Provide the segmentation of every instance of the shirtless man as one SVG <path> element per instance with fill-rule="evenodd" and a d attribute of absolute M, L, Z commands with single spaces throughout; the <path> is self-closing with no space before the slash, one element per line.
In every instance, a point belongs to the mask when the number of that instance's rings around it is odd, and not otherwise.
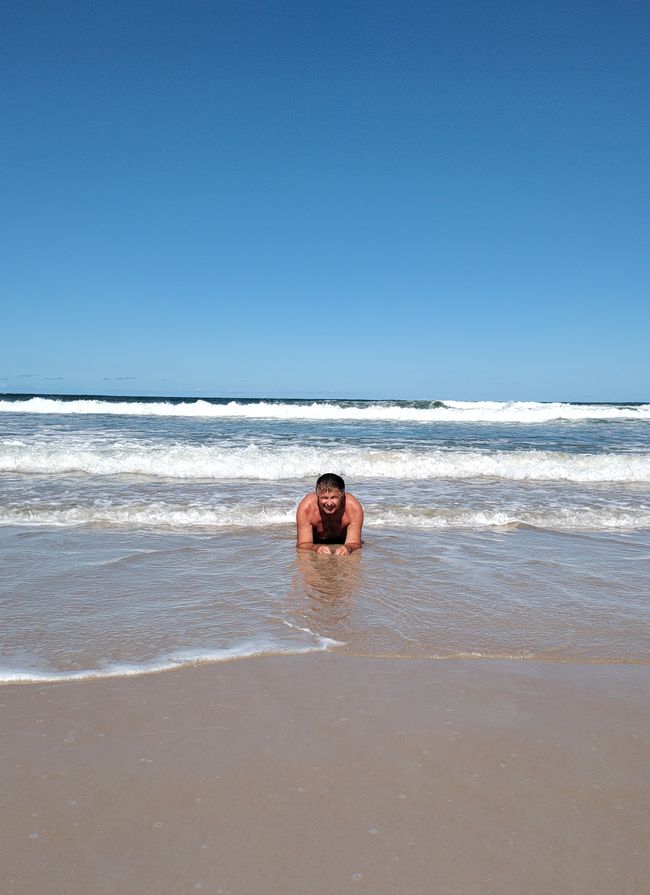
<path fill-rule="evenodd" d="M 323 475 L 317 480 L 315 492 L 308 493 L 301 501 L 297 509 L 297 549 L 312 551 L 319 554 L 348 555 L 362 547 L 361 532 L 364 514 L 361 504 L 353 495 L 345 493 L 345 484 L 343 479 L 336 474 L 328 473 Z"/>

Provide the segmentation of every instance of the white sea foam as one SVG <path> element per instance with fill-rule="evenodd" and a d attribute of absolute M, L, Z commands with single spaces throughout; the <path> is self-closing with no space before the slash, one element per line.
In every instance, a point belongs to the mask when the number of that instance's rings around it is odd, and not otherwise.
<path fill-rule="evenodd" d="M 292 526 L 295 520 L 295 508 L 293 504 L 280 508 L 244 505 L 212 508 L 181 507 L 158 501 L 147 505 L 70 507 L 44 506 L 26 508 L 22 506 L 0 506 L 0 525 L 69 527 L 83 525 L 106 528 L 116 527 L 183 530 L 195 528 L 219 530 L 249 528 L 267 531 L 274 526 Z M 561 531 L 581 530 L 592 531 L 650 529 L 650 507 L 604 506 L 600 507 L 578 506 L 526 506 L 502 508 L 468 509 L 441 507 L 433 509 L 414 506 L 390 507 L 366 503 L 366 528 L 398 528 L 411 530 L 512 528 L 522 525 Z"/>
<path fill-rule="evenodd" d="M 331 638 L 322 637 L 309 631 L 314 643 L 296 647 L 290 647 L 270 641 L 249 641 L 232 648 L 217 650 L 201 650 L 170 653 L 148 662 L 136 663 L 111 663 L 101 667 L 70 672 L 42 671 L 27 669 L 0 669 L 0 684 L 11 683 L 42 683 L 130 677 L 150 674 L 203 664 L 209 664 L 259 656 L 276 655 L 298 655 L 313 652 L 320 652 L 344 644 Z"/>
<path fill-rule="evenodd" d="M 629 452 L 583 453 L 525 450 L 501 451 L 389 450 L 355 447 L 315 447 L 275 446 L 261 447 L 254 444 L 244 447 L 199 446 L 178 444 L 170 446 L 143 443 L 106 445 L 52 439 L 29 445 L 0 444 L 0 472 L 26 474 L 84 474 L 96 476 L 122 475 L 185 480 L 227 480 L 280 481 L 314 479 L 326 467 L 355 480 L 379 478 L 400 480 L 479 479 L 522 481 L 611 482 L 650 482 L 650 453 Z"/>
<path fill-rule="evenodd" d="M 232 402 L 216 404 L 200 399 L 191 402 L 173 403 L 164 400 L 130 401 L 100 400 L 96 398 L 68 400 L 35 397 L 23 400 L 0 400 L 0 412 L 38 414 L 105 414 L 125 416 L 199 417 L 326 421 L 341 420 L 432 423 L 439 422 L 543 423 L 555 420 L 641 420 L 650 421 L 650 405 L 582 405 L 566 403 L 465 401 L 446 400 L 441 402 L 400 404 L 396 403 L 362 403 L 334 402 L 290 403 L 263 401 L 252 403 Z"/>
<path fill-rule="evenodd" d="M 0 506 L 0 525 L 36 525 L 66 527 L 83 525 L 105 527 L 162 528 L 176 529 L 193 528 L 238 528 L 247 527 L 267 529 L 272 526 L 291 524 L 295 519 L 295 507 L 280 508 L 242 505 L 231 507 L 185 507 L 156 501 L 150 503 L 118 506 L 111 505 L 73 506 L 40 505 Z"/>
<path fill-rule="evenodd" d="M 515 509 L 464 510 L 452 509 L 442 509 L 426 512 L 416 508 L 379 511 L 369 516 L 369 524 L 379 527 L 400 528 L 415 530 L 448 529 L 486 529 L 515 528 L 523 525 L 557 531 L 617 531 L 650 529 L 650 508 L 630 508 L 608 507 L 599 508 L 583 507 L 550 507 L 522 508 Z"/>

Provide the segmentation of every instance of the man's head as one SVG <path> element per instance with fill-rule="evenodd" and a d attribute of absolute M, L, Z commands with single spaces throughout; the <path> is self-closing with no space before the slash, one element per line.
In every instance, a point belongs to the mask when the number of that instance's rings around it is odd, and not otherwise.
<path fill-rule="evenodd" d="M 331 473 L 327 473 L 320 476 L 316 483 L 316 489 L 318 504 L 321 510 L 327 514 L 334 514 L 341 506 L 344 499 L 345 491 L 345 484 L 343 479 L 338 475 Z"/>
<path fill-rule="evenodd" d="M 342 477 L 333 473 L 326 473 L 319 477 L 316 483 L 316 491 L 319 492 L 322 490 L 337 490 L 344 494 L 345 488 L 345 483 Z"/>

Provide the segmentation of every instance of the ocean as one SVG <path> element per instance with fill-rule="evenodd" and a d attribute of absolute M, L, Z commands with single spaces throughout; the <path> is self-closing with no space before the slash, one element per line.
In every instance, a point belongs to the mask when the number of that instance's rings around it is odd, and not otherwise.
<path fill-rule="evenodd" d="M 521 402 L 256 400 L 0 395 L 0 610 L 0 681 L 37 681 L 132 675 L 259 654 L 286 654 L 324 650 L 356 655 L 447 660 L 460 657 L 605 663 L 650 662 L 650 404 L 586 404 Z M 326 557 L 295 552 L 295 505 L 323 471 L 339 473 L 365 507 L 364 549 L 348 557 Z"/>

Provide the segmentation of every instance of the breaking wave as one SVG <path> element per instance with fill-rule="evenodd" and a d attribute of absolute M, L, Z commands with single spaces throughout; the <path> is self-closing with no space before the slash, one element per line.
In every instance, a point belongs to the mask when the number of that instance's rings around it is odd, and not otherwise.
<path fill-rule="evenodd" d="M 585 420 L 618 421 L 626 420 L 650 421 L 650 404 L 585 404 L 530 402 L 456 401 L 452 400 L 425 402 L 319 402 L 246 401 L 214 402 L 202 399 L 183 401 L 163 400 L 67 399 L 57 398 L 31 397 L 24 399 L 0 400 L 0 412 L 36 414 L 92 414 L 99 415 L 232 418 L 323 421 L 330 420 L 354 420 L 366 422 L 429 422 L 543 423 L 556 420 L 580 421 Z"/>
<path fill-rule="evenodd" d="M 0 444 L 0 472 L 43 475 L 84 474 L 96 476 L 133 476 L 185 480 L 245 480 L 273 482 L 316 478 L 325 467 L 357 480 L 372 478 L 407 480 L 472 479 L 490 478 L 495 480 L 637 483 L 650 483 L 650 452 L 573 453 L 535 450 L 492 451 L 422 450 L 391 450 L 356 447 L 306 447 L 298 450 L 293 446 L 241 446 L 128 444 L 78 443 L 52 440 L 40 443 L 9 441 Z"/>

